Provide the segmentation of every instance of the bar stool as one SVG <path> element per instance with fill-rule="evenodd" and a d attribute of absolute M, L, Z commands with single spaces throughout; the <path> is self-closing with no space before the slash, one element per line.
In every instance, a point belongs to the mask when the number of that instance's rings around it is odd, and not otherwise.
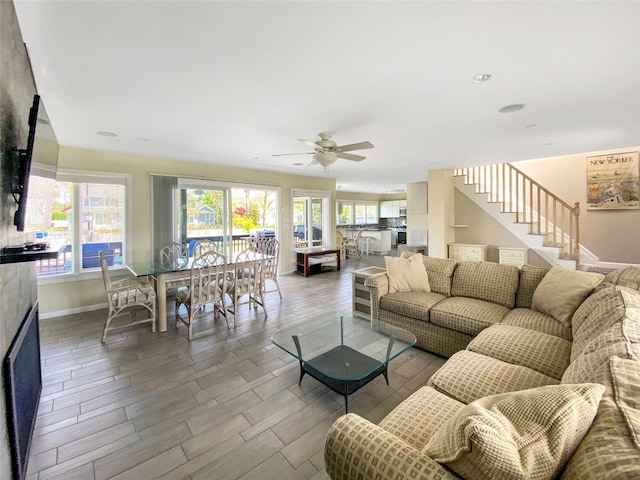
<path fill-rule="evenodd" d="M 361 253 L 368 255 L 372 255 L 373 253 L 372 243 L 375 239 L 376 238 L 366 236 L 362 236 L 360 240 L 361 240 L 361 245 L 360 249 Z"/>

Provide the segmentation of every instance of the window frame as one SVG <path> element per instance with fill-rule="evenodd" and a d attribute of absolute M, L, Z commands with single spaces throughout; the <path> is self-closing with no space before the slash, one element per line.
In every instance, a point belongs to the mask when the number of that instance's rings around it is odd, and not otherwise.
<path fill-rule="evenodd" d="M 100 267 L 82 268 L 82 243 L 81 239 L 82 231 L 81 205 L 78 185 L 86 183 L 97 184 L 114 184 L 124 186 L 124 206 L 123 211 L 124 219 L 123 224 L 124 228 L 123 239 L 124 244 L 122 254 L 124 264 L 108 267 L 116 275 L 126 269 L 125 264 L 132 255 L 132 240 L 133 236 L 132 229 L 132 175 L 127 173 L 62 169 L 58 169 L 56 175 L 56 182 L 73 184 L 73 213 L 72 222 L 73 228 L 71 232 L 73 251 L 72 272 L 43 276 L 36 276 L 38 285 L 45 285 L 72 282 L 80 280 L 101 279 L 102 275 Z"/>
<path fill-rule="evenodd" d="M 379 202 L 374 200 L 352 200 L 336 199 L 336 225 L 340 226 L 343 225 L 370 225 L 379 223 L 380 217 L 380 211 Z M 344 204 L 351 205 L 351 209 L 350 222 L 344 223 L 339 223 L 340 213 L 338 210 L 338 206 Z M 365 222 L 356 222 L 356 210 L 359 206 L 363 206 L 365 209 Z M 375 220 L 371 222 L 367 222 L 366 219 L 368 207 L 370 207 L 375 205 L 376 211 Z"/>

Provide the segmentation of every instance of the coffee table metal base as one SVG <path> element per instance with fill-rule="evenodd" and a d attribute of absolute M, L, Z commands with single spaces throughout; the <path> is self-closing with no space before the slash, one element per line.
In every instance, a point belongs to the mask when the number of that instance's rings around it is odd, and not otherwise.
<path fill-rule="evenodd" d="M 300 373 L 299 386 L 306 372 L 307 373 L 337 393 L 343 395 L 345 402 L 345 413 L 348 413 L 348 396 L 377 377 L 382 374 L 389 385 L 387 373 L 387 363 L 380 366 L 380 362 L 345 345 L 339 345 L 307 362 L 300 361 Z M 332 367 L 338 364 L 347 365 L 347 370 L 352 369 L 371 372 L 359 379 L 350 379 L 346 380 L 333 378 L 322 373 L 322 371 L 331 371 Z M 292 336 L 301 357 L 299 342 L 297 336 Z M 390 349 L 394 339 L 390 338 Z"/>

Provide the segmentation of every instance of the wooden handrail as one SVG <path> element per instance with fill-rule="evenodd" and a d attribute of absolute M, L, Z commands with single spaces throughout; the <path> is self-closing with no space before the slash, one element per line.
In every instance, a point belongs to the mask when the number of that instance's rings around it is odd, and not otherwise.
<path fill-rule="evenodd" d="M 529 223 L 529 234 L 544 235 L 544 245 L 558 247 L 560 251 L 560 258 L 576 260 L 576 268 L 579 268 L 579 217 L 580 209 L 577 201 L 573 207 L 510 163 L 454 169 L 455 176 L 465 176 L 465 184 L 476 185 L 476 193 L 486 193 L 490 202 L 501 203 L 501 211 L 515 214 L 517 223 Z"/>

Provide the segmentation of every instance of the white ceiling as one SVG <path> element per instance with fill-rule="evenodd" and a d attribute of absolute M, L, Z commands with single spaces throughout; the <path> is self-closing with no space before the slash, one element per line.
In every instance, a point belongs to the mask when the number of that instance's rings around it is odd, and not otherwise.
<path fill-rule="evenodd" d="M 297 138 L 316 140 L 319 132 L 331 132 L 339 145 L 371 140 L 375 149 L 351 152 L 368 156 L 362 163 L 339 160 L 328 171 L 343 191 L 384 192 L 405 188 L 405 183 L 426 180 L 427 170 L 537 158 L 640 145 L 640 1 L 617 2 L 473 2 L 203 1 L 14 1 L 38 87 L 61 145 L 246 167 L 306 175 L 326 175 L 320 166 L 307 166 L 312 155 L 273 157 L 273 153 L 310 152 Z M 527 105 L 522 111 L 508 114 L 498 113 L 499 108 L 516 102 Z M 477 73 L 491 73 L 492 79 L 476 85 L 470 79 Z M 99 131 L 115 132 L 117 137 L 109 138 L 95 134 Z"/>

